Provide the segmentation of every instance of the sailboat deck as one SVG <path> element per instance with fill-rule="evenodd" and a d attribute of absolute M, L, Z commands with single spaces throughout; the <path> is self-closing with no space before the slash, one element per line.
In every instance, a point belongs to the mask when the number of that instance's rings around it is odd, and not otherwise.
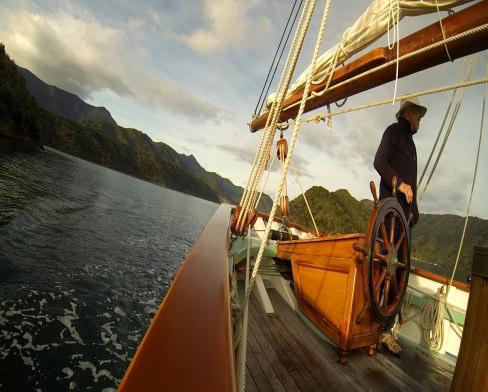
<path fill-rule="evenodd" d="M 342 365 L 337 362 L 338 350 L 317 336 L 293 310 L 288 306 L 274 289 L 269 289 L 268 293 L 275 309 L 275 314 L 266 314 L 254 295 L 250 302 L 246 380 L 246 391 L 385 391 L 403 390 L 422 391 L 445 391 L 449 389 L 454 371 L 453 366 L 424 352 L 412 345 L 402 342 L 403 351 L 399 357 L 395 357 L 381 350 L 376 352 L 373 358 L 368 357 L 365 350 L 357 350 L 349 353 L 347 365 Z"/>

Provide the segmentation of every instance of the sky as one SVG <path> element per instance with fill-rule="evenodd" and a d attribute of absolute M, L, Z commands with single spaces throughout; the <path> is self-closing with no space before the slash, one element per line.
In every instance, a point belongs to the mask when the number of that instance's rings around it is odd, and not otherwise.
<path fill-rule="evenodd" d="M 258 135 L 250 133 L 247 127 L 292 5 L 293 0 L 107 1 L 84 0 L 73 2 L 51 0 L 29 1 L 1 0 L 0 5 L 0 38 L 10 56 L 17 64 L 30 70 L 44 81 L 76 94 L 92 105 L 106 107 L 120 126 L 136 128 L 148 134 L 153 140 L 165 142 L 181 153 L 194 155 L 203 167 L 230 179 L 237 185 L 246 186 L 259 139 Z M 333 191 L 344 187 L 357 199 L 370 198 L 369 180 L 380 181 L 372 165 L 376 149 L 387 126 L 394 122 L 398 105 L 388 105 L 335 117 L 330 132 L 323 124 L 305 125 L 301 131 L 294 155 L 293 163 L 304 189 L 317 184 Z M 483 96 L 486 87 L 482 85 L 466 89 L 463 104 L 431 184 L 419 206 L 423 213 L 450 213 L 465 215 L 471 187 L 480 127 Z M 450 100 L 451 92 L 420 98 L 428 110 L 414 139 L 417 147 L 419 176 L 424 167 Z M 369 1 L 335 0 L 332 4 L 322 47 L 322 52 L 336 44 L 344 32 L 369 5 Z M 398 96 L 456 82 L 464 59 L 459 60 L 398 80 Z M 488 191 L 488 112 L 485 121 L 477 180 L 470 214 L 488 219 L 488 205 L 484 200 Z M 295 73 L 300 74 L 310 62 L 324 2 L 320 0 Z M 392 97 L 394 86 L 392 82 L 367 92 L 350 97 L 345 108 Z M 400 37 L 405 36 L 438 20 L 437 14 L 413 18 L 407 16 L 399 23 Z M 480 53 L 473 71 L 472 80 L 485 77 L 486 53 Z M 294 176 L 288 178 L 288 192 L 291 199 L 301 193 Z M 276 192 L 277 172 L 271 174 L 265 191 L 273 197 Z M 388 44 L 384 36 L 369 49 Z"/>

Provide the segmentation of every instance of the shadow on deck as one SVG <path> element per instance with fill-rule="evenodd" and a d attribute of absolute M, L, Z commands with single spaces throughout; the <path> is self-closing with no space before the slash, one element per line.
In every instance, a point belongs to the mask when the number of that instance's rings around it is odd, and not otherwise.
<path fill-rule="evenodd" d="M 317 336 L 292 309 L 288 306 L 274 289 L 269 289 L 268 293 L 275 309 L 275 314 L 265 314 L 258 300 L 253 294 L 250 305 L 247 358 L 246 391 L 416 391 L 445 391 L 449 390 L 454 370 L 453 366 L 424 352 L 412 345 L 402 341 L 403 353 L 397 358 L 382 350 L 377 351 L 373 358 L 368 357 L 365 350 L 357 350 L 349 353 L 347 365 L 337 364 L 338 350 Z"/>

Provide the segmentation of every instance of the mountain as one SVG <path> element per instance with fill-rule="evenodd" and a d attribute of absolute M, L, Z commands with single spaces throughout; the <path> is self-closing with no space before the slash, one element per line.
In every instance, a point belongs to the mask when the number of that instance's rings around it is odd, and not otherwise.
<path fill-rule="evenodd" d="M 41 120 L 36 103 L 29 93 L 26 88 L 24 79 L 20 76 L 15 65 L 6 54 L 4 45 L 0 43 L 0 141 L 3 146 L 15 146 L 19 148 L 30 149 L 34 149 L 41 145 L 40 137 L 42 125 Z"/>
<path fill-rule="evenodd" d="M 76 156 L 167 187 L 216 202 L 239 203 L 244 188 L 235 185 L 229 180 L 213 172 L 208 172 L 201 166 L 193 155 L 188 156 L 178 153 L 166 143 L 152 141 L 150 137 L 137 129 L 125 128 L 118 125 L 107 109 L 90 105 L 75 95 L 54 86 L 48 85 L 28 70 L 15 65 L 5 52 L 5 47 L 0 45 L 0 80 L 2 89 L 0 95 L 0 137 L 11 144 L 20 145 L 47 145 Z M 262 198 L 261 208 L 269 208 L 273 202 L 267 195 Z"/>
<path fill-rule="evenodd" d="M 76 95 L 61 89 L 55 86 L 49 85 L 44 82 L 27 69 L 18 66 L 19 72 L 26 82 L 26 86 L 30 93 L 36 100 L 39 105 L 44 108 L 58 114 L 64 118 L 79 123 L 88 120 L 99 120 L 116 125 L 115 121 L 108 110 L 103 107 L 95 107 L 85 102 Z"/>
<path fill-rule="evenodd" d="M 413 264 L 439 274 L 450 277 L 456 258 L 464 224 L 464 218 L 455 215 L 421 214 L 419 222 L 413 229 Z M 365 232 L 368 224 L 373 206 L 373 201 L 365 199 L 358 202 L 347 190 L 341 189 L 332 193 L 324 188 L 316 186 L 308 189 L 305 193 L 319 230 L 332 234 L 343 233 Z M 456 274 L 456 279 L 464 282 L 470 272 L 474 246 L 488 246 L 488 220 L 481 219 L 476 217 L 470 217 Z M 290 220 L 308 227 L 314 227 L 302 195 L 290 201 Z"/>

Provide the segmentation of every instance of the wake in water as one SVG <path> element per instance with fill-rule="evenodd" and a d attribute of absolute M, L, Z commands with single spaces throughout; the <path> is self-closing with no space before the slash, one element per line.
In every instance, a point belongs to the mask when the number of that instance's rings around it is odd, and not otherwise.
<path fill-rule="evenodd" d="M 165 189 L 53 151 L 45 151 L 34 154 L 12 153 L 0 156 L 0 389 L 20 391 L 89 390 L 111 391 L 115 390 L 185 254 L 216 208 L 215 204 Z"/>

